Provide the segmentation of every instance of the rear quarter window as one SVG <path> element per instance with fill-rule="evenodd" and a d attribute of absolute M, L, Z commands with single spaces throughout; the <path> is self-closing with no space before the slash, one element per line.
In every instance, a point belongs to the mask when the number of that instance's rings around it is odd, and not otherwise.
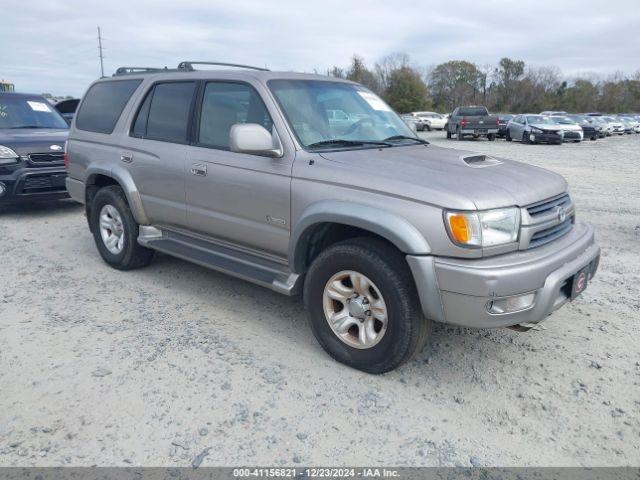
<path fill-rule="evenodd" d="M 124 108 L 134 92 L 140 84 L 142 80 L 137 79 L 135 80 L 121 80 L 96 83 L 90 88 L 82 102 L 76 118 L 76 127 L 81 130 L 99 133 L 111 134 Z"/>
<path fill-rule="evenodd" d="M 153 140 L 175 143 L 186 143 L 191 113 L 192 103 L 195 91 L 195 81 L 172 81 L 171 82 L 157 83 L 147 95 L 136 116 L 131 132 L 131 136 Z"/>

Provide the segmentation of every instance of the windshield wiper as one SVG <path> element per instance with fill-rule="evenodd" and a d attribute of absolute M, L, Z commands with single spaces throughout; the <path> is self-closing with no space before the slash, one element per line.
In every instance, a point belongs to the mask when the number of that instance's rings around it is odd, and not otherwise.
<path fill-rule="evenodd" d="M 412 140 L 421 144 L 429 144 L 429 142 L 419 138 L 415 137 L 408 136 L 402 135 L 394 135 L 396 136 L 391 136 L 384 139 L 383 141 L 386 142 L 397 140 Z"/>
<path fill-rule="evenodd" d="M 307 145 L 308 148 L 328 147 L 337 146 L 335 147 L 346 146 L 355 146 L 372 145 L 387 146 L 392 146 L 390 143 L 382 141 L 355 140 L 339 139 L 330 139 L 317 142 Z"/>

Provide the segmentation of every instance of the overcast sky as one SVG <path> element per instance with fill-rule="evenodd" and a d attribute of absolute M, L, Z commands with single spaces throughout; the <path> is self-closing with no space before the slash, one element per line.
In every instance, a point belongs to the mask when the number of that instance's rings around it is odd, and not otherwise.
<path fill-rule="evenodd" d="M 353 53 L 358 53 L 370 64 L 385 54 L 400 51 L 408 53 L 415 63 L 427 66 L 454 59 L 467 59 L 482 65 L 496 62 L 504 56 L 520 59 L 533 66 L 553 65 L 561 68 L 566 76 L 588 73 L 607 75 L 620 71 L 629 74 L 640 69 L 640 2 L 636 0 L 577 0 L 500 1 L 484 0 L 393 1 L 275 0 L 182 0 L 166 1 L 106 0 L 98 1 L 28 0 L 2 0 L 0 11 L 0 77 L 15 83 L 17 91 L 79 96 L 100 73 L 96 26 L 101 25 L 105 52 L 105 74 L 110 75 L 120 65 L 175 67 L 180 60 L 214 60 L 268 66 L 271 70 L 324 71 L 333 65 L 346 66 Z"/>

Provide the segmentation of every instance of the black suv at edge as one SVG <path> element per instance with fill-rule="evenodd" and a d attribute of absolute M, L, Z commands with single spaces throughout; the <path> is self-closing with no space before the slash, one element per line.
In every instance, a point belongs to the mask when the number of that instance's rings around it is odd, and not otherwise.
<path fill-rule="evenodd" d="M 68 135 L 68 125 L 56 109 L 41 96 L 15 93 L 0 93 L 0 205 L 24 201 L 47 200 L 68 197 L 65 185 L 66 174 L 64 163 L 64 144 Z"/>

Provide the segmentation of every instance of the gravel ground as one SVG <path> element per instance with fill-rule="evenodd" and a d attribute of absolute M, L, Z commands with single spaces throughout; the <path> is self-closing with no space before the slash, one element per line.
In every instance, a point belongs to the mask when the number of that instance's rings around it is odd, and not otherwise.
<path fill-rule="evenodd" d="M 540 331 L 476 330 L 436 325 L 432 342 L 413 362 L 390 374 L 373 377 L 335 363 L 315 344 L 301 302 L 161 254 L 149 268 L 125 273 L 110 269 L 99 259 L 80 207 L 72 203 L 4 209 L 0 214 L 0 241 L 4 279 L 0 293 L 0 466 L 180 465 L 296 465 L 553 466 L 640 465 L 640 254 L 639 182 L 640 135 L 560 146 L 533 146 L 501 141 L 446 141 L 441 131 L 423 135 L 435 143 L 518 159 L 552 169 L 568 178 L 579 215 L 596 226 L 603 253 L 599 274 L 584 295 L 552 316 Z"/>

